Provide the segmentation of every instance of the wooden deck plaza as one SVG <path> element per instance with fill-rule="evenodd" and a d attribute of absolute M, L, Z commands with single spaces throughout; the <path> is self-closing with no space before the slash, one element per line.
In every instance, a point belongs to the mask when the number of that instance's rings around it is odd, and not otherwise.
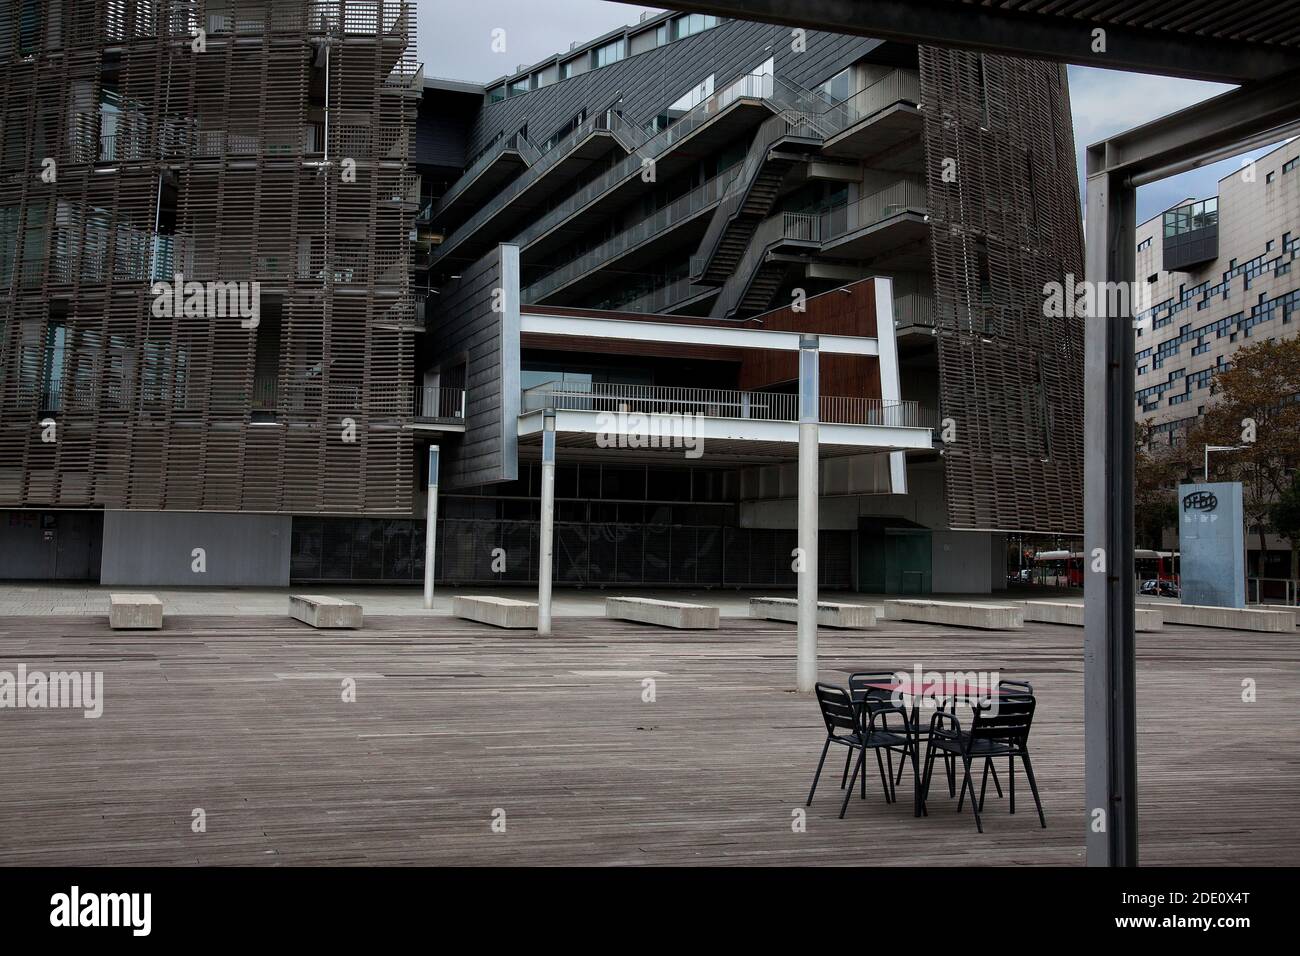
<path fill-rule="evenodd" d="M 80 710 L 0 709 L 0 860 L 12 865 L 137 864 L 1080 864 L 1086 815 L 1082 794 L 1082 629 L 1033 624 L 1016 633 L 980 633 L 892 621 L 871 632 L 821 632 L 821 675 L 842 684 L 851 671 L 869 668 L 983 669 L 1033 681 L 1040 700 L 1031 745 L 1050 828 L 1041 830 L 1021 776 L 1014 818 L 990 788 L 983 836 L 937 783 L 928 819 L 912 817 L 910 773 L 894 806 L 884 804 L 873 766 L 866 802 L 853 798 L 846 819 L 837 819 L 841 757 L 831 756 L 804 832 L 794 832 L 792 811 L 802 807 L 824 736 L 815 702 L 793 693 L 793 625 L 725 618 L 720 631 L 691 634 L 590 618 L 558 618 L 550 640 L 448 618 L 368 617 L 362 632 L 317 632 L 286 617 L 169 617 L 161 633 L 111 633 L 104 617 L 0 617 L 0 671 L 103 671 L 104 715 L 86 720 Z M 1292 864 L 1300 841 L 1300 637 L 1175 627 L 1138 637 L 1141 862 L 1149 864 Z M 1257 683 L 1257 702 L 1241 701 L 1246 678 Z M 192 832 L 195 808 L 204 811 L 207 832 Z M 355 680 L 355 702 L 344 701 L 344 678 Z M 644 678 L 654 678 L 654 702 L 644 702 Z M 493 832 L 494 811 L 504 811 L 505 833 Z"/>

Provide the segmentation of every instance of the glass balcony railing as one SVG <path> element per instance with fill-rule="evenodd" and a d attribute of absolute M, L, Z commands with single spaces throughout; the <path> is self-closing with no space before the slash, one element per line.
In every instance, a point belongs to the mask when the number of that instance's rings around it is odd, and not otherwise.
<path fill-rule="evenodd" d="M 921 100 L 919 75 L 916 71 L 900 68 L 890 72 L 843 101 L 834 105 L 821 114 L 821 120 L 828 138 L 851 127 L 900 102 L 919 105 Z"/>

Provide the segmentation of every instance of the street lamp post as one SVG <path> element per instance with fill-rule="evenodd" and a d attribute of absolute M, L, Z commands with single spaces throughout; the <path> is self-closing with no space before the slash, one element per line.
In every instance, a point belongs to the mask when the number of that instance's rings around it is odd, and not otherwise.
<path fill-rule="evenodd" d="M 1247 447 L 1243 445 L 1231 446 L 1206 445 L 1204 448 L 1204 482 L 1209 483 L 1209 456 L 1211 452 L 1227 452 L 1241 450 Z"/>

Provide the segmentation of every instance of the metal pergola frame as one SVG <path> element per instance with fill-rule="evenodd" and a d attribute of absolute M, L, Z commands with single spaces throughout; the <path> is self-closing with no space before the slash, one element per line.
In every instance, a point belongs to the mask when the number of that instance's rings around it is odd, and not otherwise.
<path fill-rule="evenodd" d="M 1300 132 L 1298 19 L 1281 7 L 1268 14 L 1268 29 L 1244 38 L 1163 27 L 1191 13 L 1179 0 L 1083 4 L 1077 16 L 1006 3 L 995 6 L 947 0 L 807 0 L 795 7 L 781 0 L 671 0 L 674 9 L 1105 68 L 1245 84 L 1235 90 L 1091 145 L 1086 155 L 1086 277 L 1089 282 L 1131 282 L 1135 277 L 1136 188 Z M 1138 865 L 1134 654 L 1133 476 L 1134 472 L 1134 338 L 1130 297 L 1121 298 L 1117 315 L 1107 314 L 1109 296 L 1093 295 L 1096 310 L 1087 321 L 1085 360 L 1085 547 L 1090 571 L 1085 578 L 1085 771 L 1087 864 L 1097 866 Z M 1106 51 L 1093 51 L 1086 41 L 1098 25 L 1107 31 Z M 1213 12 L 1225 26 L 1233 22 L 1231 7 Z"/>

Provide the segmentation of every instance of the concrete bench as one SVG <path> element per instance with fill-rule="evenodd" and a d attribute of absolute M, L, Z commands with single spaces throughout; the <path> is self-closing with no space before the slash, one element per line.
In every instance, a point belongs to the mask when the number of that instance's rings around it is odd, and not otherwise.
<path fill-rule="evenodd" d="M 163 624 L 163 604 L 154 594 L 109 593 L 110 605 L 109 621 L 111 629 L 161 629 Z"/>
<path fill-rule="evenodd" d="M 1252 608 L 1240 608 L 1162 603 L 1147 606 L 1159 608 L 1166 623 L 1183 625 L 1278 633 L 1294 632 L 1296 628 L 1296 614 L 1291 610 L 1264 610 Z"/>
<path fill-rule="evenodd" d="M 538 603 L 491 596 L 455 596 L 452 601 L 452 613 L 454 617 L 475 621 L 503 628 L 516 629 L 536 629 L 538 622 Z"/>
<path fill-rule="evenodd" d="M 317 628 L 324 629 L 346 629 L 361 628 L 363 619 L 362 607 L 357 604 L 326 596 L 316 595 L 292 595 L 289 599 L 289 616 Z"/>
<path fill-rule="evenodd" d="M 1084 627 L 1084 604 L 1076 602 L 1024 601 L 1024 620 L 1028 622 L 1038 622 Z M 1153 607 L 1137 607 L 1135 611 L 1135 631 L 1140 632 L 1154 632 L 1162 630 L 1163 618 L 1160 609 Z"/>
<path fill-rule="evenodd" d="M 992 630 L 1023 629 L 1024 609 L 1018 606 L 1002 605 L 991 605 L 923 600 L 890 600 L 885 602 L 885 615 L 889 620 L 907 621 Z"/>
<path fill-rule="evenodd" d="M 819 627 L 850 629 L 869 629 L 875 627 L 880 608 L 870 605 L 833 602 L 817 602 L 817 623 Z M 788 598 L 762 597 L 749 599 L 749 613 L 751 618 L 797 622 L 798 599 Z"/>
<path fill-rule="evenodd" d="M 1296 621 L 1297 627 L 1300 627 L 1300 607 L 1289 605 L 1282 605 L 1260 604 L 1258 605 L 1250 605 L 1250 609 L 1275 611 L 1293 614 Z"/>
<path fill-rule="evenodd" d="M 643 598 L 617 597 L 605 599 L 606 618 L 618 619 L 682 629 L 718 629 L 720 610 L 713 606 L 664 601 Z"/>

